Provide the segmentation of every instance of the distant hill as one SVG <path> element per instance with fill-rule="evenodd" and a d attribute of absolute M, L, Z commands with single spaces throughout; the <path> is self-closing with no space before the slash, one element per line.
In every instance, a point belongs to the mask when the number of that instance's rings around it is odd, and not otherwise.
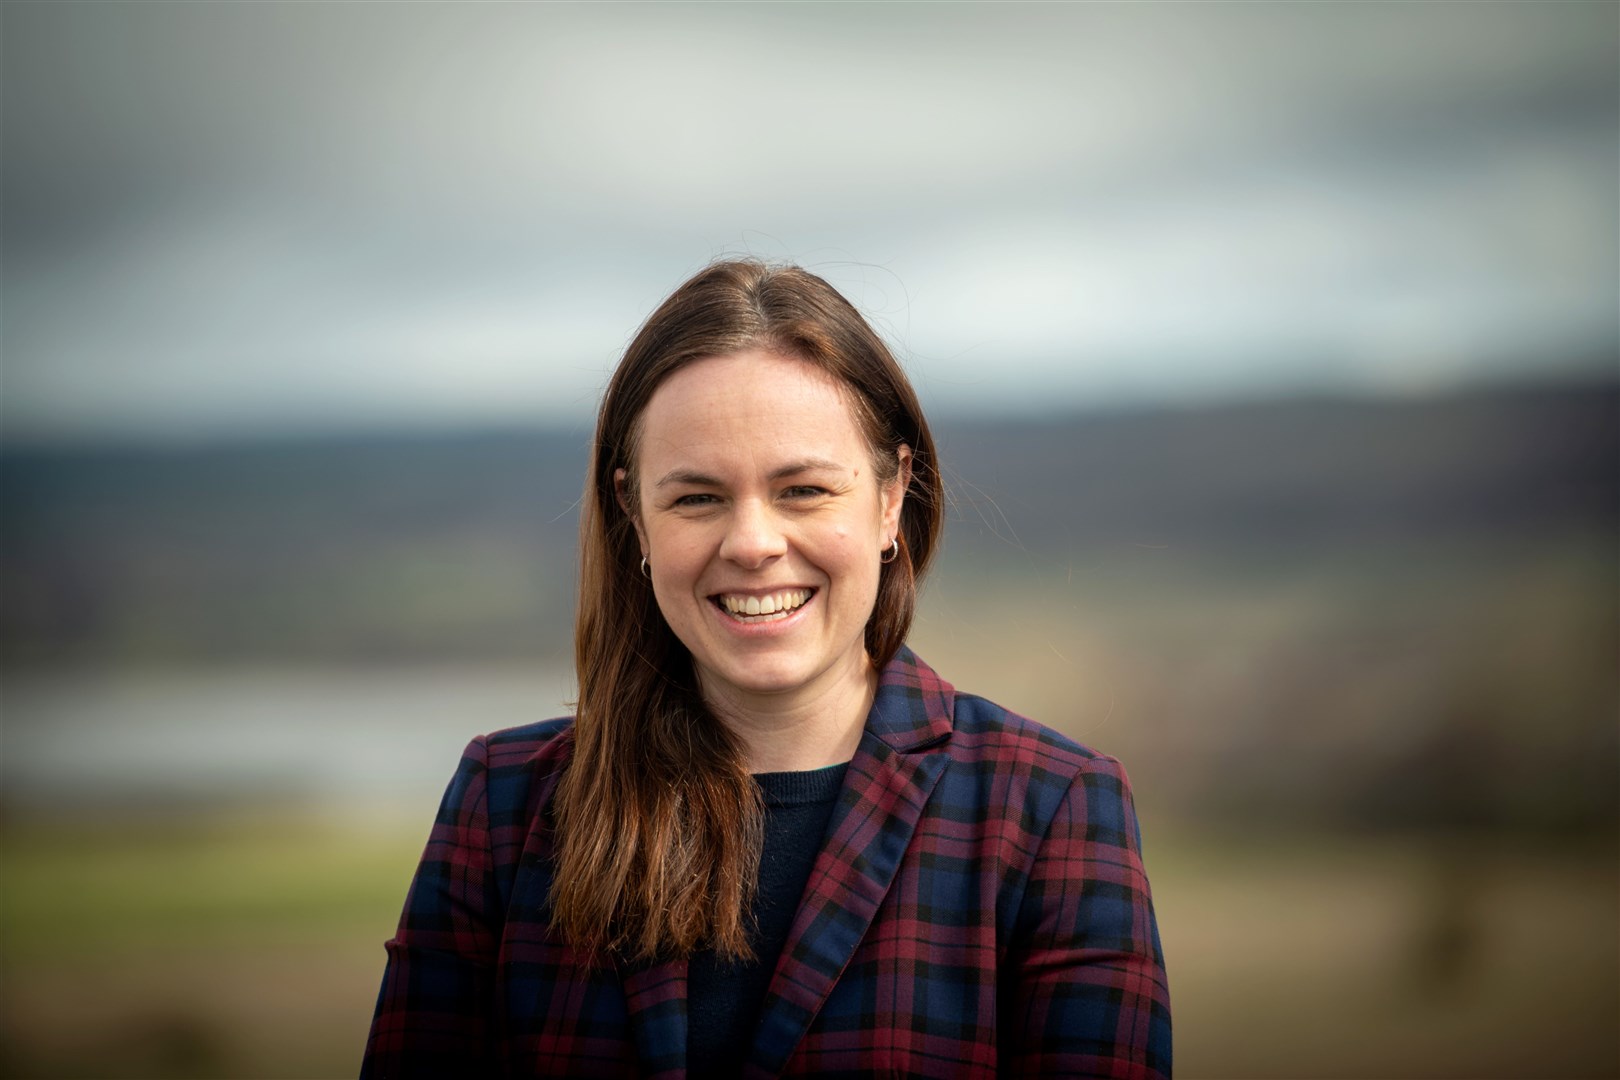
<path fill-rule="evenodd" d="M 589 436 L 534 431 L 230 444 L 178 449 L 5 447 L 0 465 L 1 663 L 28 664 L 394 659 L 566 655 L 574 582 L 576 511 Z M 1423 399 L 1286 401 L 1195 409 L 942 424 L 937 434 L 951 499 L 945 549 L 948 573 L 976 573 L 1014 550 L 1055 554 L 1127 544 L 1167 544 L 1215 551 L 1587 532 L 1620 528 L 1620 385 L 1502 389 Z"/>
<path fill-rule="evenodd" d="M 978 549 L 975 539 L 1013 528 L 1022 545 L 1047 552 L 1075 544 L 1121 541 L 1222 546 L 1371 541 L 1614 526 L 1620 512 L 1620 389 L 1608 385 L 1583 388 L 1496 390 L 1422 399 L 1327 399 L 1245 404 L 1195 410 L 1089 415 L 1016 423 L 953 426 L 940 434 L 941 452 L 962 524 L 952 532 L 952 544 Z"/>

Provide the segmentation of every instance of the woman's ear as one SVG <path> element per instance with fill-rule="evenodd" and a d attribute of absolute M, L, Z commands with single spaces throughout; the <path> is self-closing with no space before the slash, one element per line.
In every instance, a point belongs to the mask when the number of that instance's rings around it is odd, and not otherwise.
<path fill-rule="evenodd" d="M 624 468 L 615 469 L 613 481 L 615 497 L 622 510 L 632 523 L 637 533 L 643 556 L 650 555 L 648 540 L 641 519 L 640 510 L 626 484 L 627 472 Z"/>
<path fill-rule="evenodd" d="M 905 494 L 909 489 L 912 473 L 912 450 L 907 444 L 901 444 L 897 451 L 898 465 L 894 478 L 884 485 L 880 494 L 885 535 L 896 536 L 899 532 L 902 508 Z"/>

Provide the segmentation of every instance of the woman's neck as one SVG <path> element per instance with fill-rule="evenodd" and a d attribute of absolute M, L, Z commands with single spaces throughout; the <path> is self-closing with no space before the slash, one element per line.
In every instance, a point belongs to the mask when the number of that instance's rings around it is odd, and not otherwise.
<path fill-rule="evenodd" d="M 863 656 L 859 668 L 815 686 L 802 688 L 791 694 L 751 695 L 744 699 L 730 698 L 719 700 L 704 694 L 714 712 L 741 741 L 748 770 L 753 773 L 805 771 L 848 762 L 854 755 L 876 692 L 878 673 Z"/>

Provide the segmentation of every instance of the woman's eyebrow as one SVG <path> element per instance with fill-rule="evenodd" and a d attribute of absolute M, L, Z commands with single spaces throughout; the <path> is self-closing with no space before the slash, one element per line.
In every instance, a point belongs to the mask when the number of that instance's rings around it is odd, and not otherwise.
<path fill-rule="evenodd" d="M 715 487 L 720 486 L 720 481 L 712 476 L 689 469 L 674 469 L 656 481 L 654 487 L 659 488 L 673 484 L 681 484 L 697 486 L 708 486 Z"/>
<path fill-rule="evenodd" d="M 838 462 L 822 458 L 808 458 L 786 464 L 774 469 L 768 476 L 769 480 L 776 481 L 812 471 L 844 471 L 845 467 Z M 708 474 L 689 469 L 677 468 L 660 477 L 654 484 L 655 489 L 674 484 L 717 487 L 723 485 L 720 480 Z"/>
<path fill-rule="evenodd" d="M 844 466 L 837 462 L 822 458 L 809 458 L 784 465 L 772 471 L 769 475 L 770 480 L 779 480 L 807 472 L 816 471 L 844 471 Z"/>

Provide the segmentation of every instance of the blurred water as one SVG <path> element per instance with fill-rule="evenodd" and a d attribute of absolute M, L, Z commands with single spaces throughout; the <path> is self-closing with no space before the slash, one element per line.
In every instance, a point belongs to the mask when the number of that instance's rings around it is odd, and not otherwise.
<path fill-rule="evenodd" d="M 432 799 L 442 790 L 466 741 L 477 734 L 562 714 L 572 693 L 572 672 L 561 669 L 459 666 L 388 669 L 266 669 L 8 674 L 3 691 L 3 767 L 5 792 L 13 810 L 58 813 L 112 802 L 152 807 L 208 801 L 300 800 L 321 803 L 389 803 Z"/>

